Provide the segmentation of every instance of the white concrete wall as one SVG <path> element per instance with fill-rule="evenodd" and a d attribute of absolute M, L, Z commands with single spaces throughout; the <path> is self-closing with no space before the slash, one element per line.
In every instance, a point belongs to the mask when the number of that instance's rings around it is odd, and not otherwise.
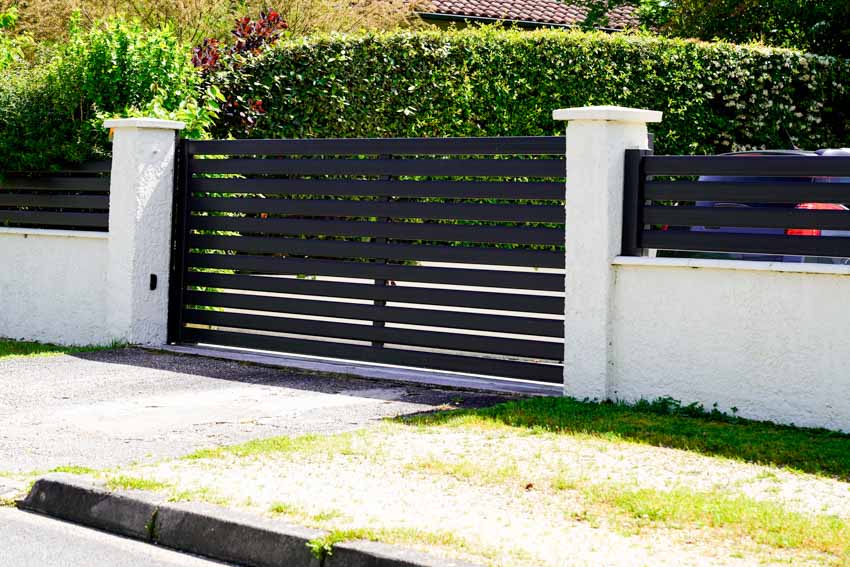
<path fill-rule="evenodd" d="M 617 258 L 615 264 L 612 370 L 610 381 L 611 398 L 631 401 L 669 396 L 687 403 L 700 402 L 709 410 L 716 402 L 720 410 L 728 412 L 735 406 L 743 417 L 850 431 L 850 300 L 850 271 L 849 267 L 754 262 L 636 258 Z"/>
<path fill-rule="evenodd" d="M 108 236 L 104 233 L 45 230 L 11 229 L 0 229 L 0 337 L 43 341 L 76 345 L 105 344 L 111 341 L 107 328 L 106 282 L 108 253 Z"/>
<path fill-rule="evenodd" d="M 104 125 L 114 132 L 113 154 L 110 188 L 109 233 L 0 228 L 0 337 L 82 345 L 127 342 L 133 344 L 160 345 L 166 341 L 171 233 L 171 219 L 177 134 L 184 126 L 182 122 L 143 118 L 107 120 Z M 151 289 L 151 275 L 157 278 L 156 289 Z"/>
<path fill-rule="evenodd" d="M 850 267 L 779 263 L 616 257 L 621 247 L 625 148 L 646 148 L 646 123 L 660 121 L 660 113 L 611 106 L 555 110 L 554 119 L 567 120 L 566 279 L 564 394 L 581 399 L 636 401 L 670 397 L 687 404 L 695 402 L 750 418 L 850 431 Z"/>

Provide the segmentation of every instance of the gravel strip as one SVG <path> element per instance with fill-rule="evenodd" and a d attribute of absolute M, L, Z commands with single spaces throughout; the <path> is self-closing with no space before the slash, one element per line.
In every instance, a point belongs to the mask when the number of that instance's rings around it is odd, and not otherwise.
<path fill-rule="evenodd" d="M 681 451 L 567 435 L 509 435 L 506 431 L 459 428 L 423 429 L 384 425 L 352 438 L 346 446 L 304 453 L 161 463 L 127 472 L 184 487 L 203 488 L 235 505 L 266 513 L 274 503 L 285 503 L 301 521 L 327 530 L 361 527 L 427 531 L 459 540 L 439 545 L 440 536 L 417 546 L 424 551 L 497 565 L 658 565 L 744 565 L 790 561 L 796 564 L 819 564 L 828 559 L 802 551 L 770 549 L 747 541 L 732 542 L 704 529 L 655 529 L 638 531 L 592 509 L 577 490 L 553 490 L 556 477 L 584 483 L 620 483 L 643 488 L 667 489 L 679 486 L 698 491 L 719 490 L 777 502 L 802 512 L 847 514 L 850 509 L 850 484 Z M 448 472 L 434 470 L 447 463 L 455 467 Z"/>

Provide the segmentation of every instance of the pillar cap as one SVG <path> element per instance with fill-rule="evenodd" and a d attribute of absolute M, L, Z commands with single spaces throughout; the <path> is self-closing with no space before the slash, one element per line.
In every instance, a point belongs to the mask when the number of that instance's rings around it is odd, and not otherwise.
<path fill-rule="evenodd" d="M 153 118 L 139 117 L 141 118 L 127 118 L 109 119 L 104 121 L 103 127 L 111 129 L 124 128 L 166 129 L 167 130 L 181 130 L 185 128 L 186 124 L 181 121 L 168 120 Z"/>
<path fill-rule="evenodd" d="M 612 106 L 588 106 L 553 110 L 553 119 L 561 121 L 585 120 L 636 123 L 656 123 L 662 121 L 662 112 L 658 111 Z"/>

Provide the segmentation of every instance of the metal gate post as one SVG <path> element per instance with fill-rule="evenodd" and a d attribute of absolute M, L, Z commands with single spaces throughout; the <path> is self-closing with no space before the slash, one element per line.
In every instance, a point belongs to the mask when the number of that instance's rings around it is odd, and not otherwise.
<path fill-rule="evenodd" d="M 644 193 L 643 156 L 652 155 L 652 150 L 636 149 L 627 149 L 625 155 L 625 163 L 623 197 L 623 217 L 622 256 L 642 256 L 644 252 L 642 246 L 640 235 L 644 224 L 643 219 Z"/>
<path fill-rule="evenodd" d="M 182 297 L 185 286 L 186 254 L 186 234 L 188 230 L 188 217 L 189 213 L 188 200 L 190 195 L 189 186 L 190 171 L 187 139 L 178 140 L 176 160 L 172 220 L 172 238 L 169 286 L 168 321 L 167 343 L 172 344 L 180 341 L 180 331 L 183 325 L 182 308 Z"/>

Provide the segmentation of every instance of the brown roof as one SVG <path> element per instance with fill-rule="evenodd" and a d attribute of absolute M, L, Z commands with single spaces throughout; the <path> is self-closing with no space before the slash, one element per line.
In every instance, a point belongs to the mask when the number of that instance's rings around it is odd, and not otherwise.
<path fill-rule="evenodd" d="M 560 1 L 556 0 L 431 0 L 419 6 L 419 11 L 428 13 L 534 22 L 547 24 L 574 25 L 583 21 L 587 12 L 586 8 L 568 4 L 569 0 Z M 634 6 L 624 6 L 616 8 L 608 13 L 608 27 L 621 29 L 627 27 L 634 27 L 639 23 Z"/>

